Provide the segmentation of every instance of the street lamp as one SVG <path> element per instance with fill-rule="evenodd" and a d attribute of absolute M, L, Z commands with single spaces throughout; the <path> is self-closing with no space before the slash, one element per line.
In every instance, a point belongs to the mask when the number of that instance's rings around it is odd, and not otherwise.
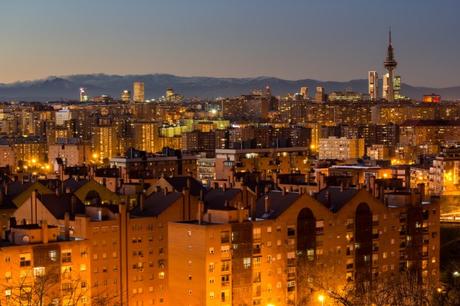
<path fill-rule="evenodd" d="M 321 305 L 324 306 L 325 296 L 321 294 L 318 296 L 318 301 L 321 302 Z"/>

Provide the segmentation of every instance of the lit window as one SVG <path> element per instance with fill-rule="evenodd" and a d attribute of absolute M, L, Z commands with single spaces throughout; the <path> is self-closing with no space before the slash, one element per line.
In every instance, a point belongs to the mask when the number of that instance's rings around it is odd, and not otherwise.
<path fill-rule="evenodd" d="M 52 262 L 56 262 L 57 260 L 57 251 L 55 250 L 50 250 L 48 253 L 49 258 Z"/>
<path fill-rule="evenodd" d="M 20 255 L 20 267 L 26 267 L 31 265 L 31 254 L 29 253 L 25 253 Z"/>
<path fill-rule="evenodd" d="M 70 263 L 72 260 L 72 254 L 70 249 L 66 250 L 63 250 L 61 254 L 62 258 L 62 262 L 65 263 Z"/>
<path fill-rule="evenodd" d="M 34 277 L 41 277 L 45 275 L 45 267 L 34 267 L 33 269 L 33 273 Z"/>
<path fill-rule="evenodd" d="M 245 258 L 243 258 L 243 265 L 245 269 L 249 269 L 251 266 L 251 258 L 249 257 Z"/>

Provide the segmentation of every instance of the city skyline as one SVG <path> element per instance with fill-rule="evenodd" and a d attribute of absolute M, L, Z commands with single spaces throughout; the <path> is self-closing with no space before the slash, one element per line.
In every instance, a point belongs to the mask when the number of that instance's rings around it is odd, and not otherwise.
<path fill-rule="evenodd" d="M 454 1 L 443 2 L 443 6 L 431 1 L 418 1 L 416 7 L 412 1 L 372 4 L 361 1 L 349 1 L 345 4 L 334 1 L 328 3 L 291 1 L 287 4 L 256 1 L 234 5 L 204 1 L 192 4 L 182 1 L 174 1 L 163 4 L 138 1 L 130 8 L 125 1 L 117 1 L 93 3 L 82 1 L 64 4 L 53 1 L 25 5 L 20 0 L 13 3 L 2 3 L 0 15 L 3 27 L 0 37 L 5 42 L 0 52 L 1 64 L 0 83 L 38 79 L 53 75 L 63 75 L 92 73 L 123 74 L 168 73 L 185 76 L 240 77 L 270 76 L 293 80 L 309 78 L 336 81 L 365 79 L 368 71 L 375 70 L 382 75 L 388 27 L 392 26 L 395 55 L 399 60 L 398 73 L 404 76 L 405 82 L 414 85 L 446 87 L 459 85 L 455 77 L 459 65 L 455 53 L 459 43 L 453 40 L 458 23 L 454 13 L 459 4 Z"/>
<path fill-rule="evenodd" d="M 460 306 L 460 90 L 457 30 L 460 2 L 416 0 L 395 1 L 333 0 L 169 1 L 133 0 L 25 1 L 0 1 L 0 263 L 0 305 L 107 306 L 181 305 L 194 306 L 370 306 L 374 305 L 415 306 Z"/>

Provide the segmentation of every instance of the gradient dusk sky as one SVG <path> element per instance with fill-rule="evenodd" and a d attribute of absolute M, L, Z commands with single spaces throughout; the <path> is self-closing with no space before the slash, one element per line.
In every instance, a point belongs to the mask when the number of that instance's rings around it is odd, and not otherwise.
<path fill-rule="evenodd" d="M 220 76 L 239 77 L 272 76 L 290 79 L 307 78 L 342 81 L 367 77 L 367 70 L 383 71 L 383 64 L 386 48 L 388 26 L 393 28 L 393 43 L 398 64 L 397 73 L 402 76 L 403 82 L 415 85 L 440 86 L 460 85 L 460 35 L 460 0 L 385 0 L 200 0 L 16 0 L 0 2 L 0 83 L 41 78 L 48 76 L 87 73 L 133 74 L 154 73 L 169 73 L 184 76 Z"/>

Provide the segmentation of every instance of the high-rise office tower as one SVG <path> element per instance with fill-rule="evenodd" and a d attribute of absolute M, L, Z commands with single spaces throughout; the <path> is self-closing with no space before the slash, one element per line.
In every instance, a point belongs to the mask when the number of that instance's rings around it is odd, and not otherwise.
<path fill-rule="evenodd" d="M 315 97 L 315 101 L 318 102 L 325 102 L 325 92 L 324 87 L 320 86 L 317 86 L 316 88 Z"/>
<path fill-rule="evenodd" d="M 134 82 L 133 87 L 133 98 L 134 102 L 143 102 L 145 101 L 144 88 L 144 83 L 142 82 Z"/>
<path fill-rule="evenodd" d="M 401 98 L 401 77 L 396 75 L 393 79 L 393 98 L 397 100 Z M 383 78 L 383 84 L 382 95 L 383 99 L 390 101 L 389 98 L 390 80 L 389 73 L 386 73 Z"/>
<path fill-rule="evenodd" d="M 382 94 L 382 98 L 388 100 L 389 82 L 389 75 L 387 72 L 385 75 L 384 73 L 383 79 Z"/>
<path fill-rule="evenodd" d="M 387 101 L 392 102 L 393 102 L 395 97 L 394 90 L 394 71 L 397 65 L 397 63 L 394 57 L 394 53 L 392 45 L 391 33 L 391 29 L 390 28 L 389 35 L 389 42 L 387 50 L 387 54 L 386 58 L 384 62 L 384 67 L 387 69 L 388 73 L 388 90 L 386 96 Z"/>
<path fill-rule="evenodd" d="M 300 95 L 305 99 L 309 98 L 309 88 L 305 86 L 303 87 L 301 87 L 300 90 Z"/>
<path fill-rule="evenodd" d="M 375 71 L 369 71 L 368 74 L 368 92 L 372 101 L 373 99 L 374 101 L 378 99 L 378 81 L 379 83 L 378 77 L 378 73 Z"/>
<path fill-rule="evenodd" d="M 394 98 L 397 100 L 401 98 L 401 77 L 399 76 L 395 76 L 394 79 Z"/>
<path fill-rule="evenodd" d="M 123 90 L 120 97 L 122 102 L 129 102 L 131 99 L 131 92 L 128 90 Z"/>
<path fill-rule="evenodd" d="M 87 92 L 86 94 L 86 89 L 84 88 L 80 88 L 80 102 L 87 102 L 89 99 Z"/>

